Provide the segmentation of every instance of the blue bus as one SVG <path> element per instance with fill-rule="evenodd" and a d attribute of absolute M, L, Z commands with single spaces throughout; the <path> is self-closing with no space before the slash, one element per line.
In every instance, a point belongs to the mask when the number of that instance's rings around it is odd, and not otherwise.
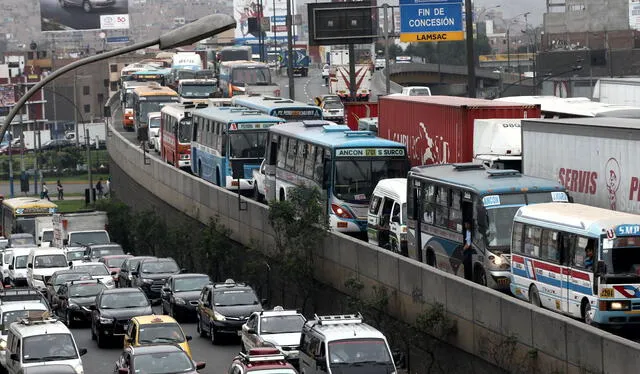
<path fill-rule="evenodd" d="M 281 119 L 244 108 L 230 107 L 210 107 L 194 110 L 191 145 L 191 169 L 193 174 L 224 188 L 235 190 L 253 190 L 253 170 L 259 168 L 264 158 L 267 135 L 269 127 L 285 122 Z"/>
<path fill-rule="evenodd" d="M 294 122 L 310 120 L 319 120 L 323 119 L 322 109 L 320 107 L 284 98 L 270 96 L 256 95 L 240 95 L 232 97 L 232 105 L 236 106 L 240 106 L 259 111 L 265 114 L 281 118 L 288 122 Z"/>
<path fill-rule="evenodd" d="M 375 187 L 380 179 L 406 177 L 409 165 L 406 148 L 404 144 L 376 137 L 371 131 L 353 131 L 346 126 L 323 120 L 291 122 L 270 128 L 264 169 L 265 179 L 264 188 L 266 200 L 287 200 L 288 189 L 298 186 L 318 187 L 326 197 L 328 222 L 332 230 L 353 233 L 366 233 L 368 206 Z"/>
<path fill-rule="evenodd" d="M 407 237 L 409 257 L 447 272 L 458 275 L 495 289 L 508 290 L 510 279 L 510 257 L 511 229 L 515 213 L 521 206 L 549 202 L 570 202 L 564 187 L 559 182 L 524 175 L 514 170 L 486 169 L 482 164 L 445 164 L 413 167 L 407 176 Z M 463 258 L 465 223 L 471 224 L 471 261 L 465 269 Z"/>

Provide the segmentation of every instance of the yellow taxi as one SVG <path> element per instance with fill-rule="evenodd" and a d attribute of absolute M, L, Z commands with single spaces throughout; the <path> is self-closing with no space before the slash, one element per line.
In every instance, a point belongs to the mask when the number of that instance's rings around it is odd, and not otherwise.
<path fill-rule="evenodd" d="M 135 347 L 150 344 L 166 343 L 179 345 L 191 358 L 192 356 L 188 342 L 193 338 L 185 334 L 181 327 L 175 319 L 166 315 L 147 315 L 145 316 L 138 316 L 131 319 L 127 327 L 124 338 L 124 347 L 125 349 L 131 346 Z"/>

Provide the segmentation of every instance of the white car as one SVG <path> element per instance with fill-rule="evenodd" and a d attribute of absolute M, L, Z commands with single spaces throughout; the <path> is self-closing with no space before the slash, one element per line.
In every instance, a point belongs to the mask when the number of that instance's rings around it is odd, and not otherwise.
<path fill-rule="evenodd" d="M 330 74 L 330 66 L 327 64 L 325 64 L 322 69 L 322 77 L 324 78 L 328 78 Z"/>
<path fill-rule="evenodd" d="M 91 275 L 93 279 L 98 279 L 102 283 L 109 289 L 115 288 L 115 284 L 109 270 L 105 264 L 101 262 L 84 262 L 80 263 L 71 265 L 71 269 L 86 271 Z"/>
<path fill-rule="evenodd" d="M 288 361 L 294 361 L 298 360 L 302 329 L 306 321 L 305 317 L 301 314 L 294 310 L 284 310 L 281 306 L 277 306 L 271 311 L 254 312 L 242 327 L 241 334 L 241 343 L 244 353 L 254 348 L 265 347 L 275 347 L 281 351 Z"/>
<path fill-rule="evenodd" d="M 31 248 L 13 248 L 11 251 L 11 257 L 9 258 L 8 271 L 9 284 L 15 287 L 25 286 L 28 284 L 27 279 L 27 263 L 28 257 L 31 251 Z"/>
<path fill-rule="evenodd" d="M 59 270 L 65 270 L 69 268 L 68 262 L 64 250 L 51 248 L 45 249 L 39 247 L 30 250 L 27 260 L 27 282 L 30 287 L 40 290 L 46 290 L 46 283 L 53 273 Z"/>
<path fill-rule="evenodd" d="M 263 201 L 265 197 L 265 188 L 264 190 L 265 184 L 265 161 L 263 160 L 259 168 L 252 171 L 254 184 L 254 199 L 259 202 Z"/>
<path fill-rule="evenodd" d="M 84 248 L 80 247 L 67 247 L 66 250 L 66 255 L 67 259 L 70 264 L 70 266 L 72 266 L 80 264 L 84 262 L 85 252 L 86 252 Z"/>

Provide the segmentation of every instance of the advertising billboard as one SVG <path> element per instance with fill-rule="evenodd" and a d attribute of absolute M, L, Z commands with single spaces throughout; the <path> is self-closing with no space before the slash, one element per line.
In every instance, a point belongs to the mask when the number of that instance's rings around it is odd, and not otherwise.
<path fill-rule="evenodd" d="M 104 29 L 102 30 L 125 29 L 129 29 L 128 0 L 40 0 L 41 24 L 41 31 L 63 31 Z"/>
<path fill-rule="evenodd" d="M 634 30 L 640 30 L 640 0 L 629 0 L 629 24 L 631 29 Z"/>
<path fill-rule="evenodd" d="M 262 16 L 269 19 L 269 30 L 265 30 L 265 38 L 272 41 L 274 37 L 280 40 L 286 40 L 286 12 L 287 0 L 269 0 L 267 1 L 262 1 Z M 234 0 L 234 17 L 237 23 L 235 34 L 236 43 L 257 40 L 254 36 L 249 33 L 248 19 L 254 17 L 259 17 L 260 13 L 260 2 L 257 0 Z M 292 9 L 294 13 L 296 1 L 293 0 Z"/>
<path fill-rule="evenodd" d="M 0 108 L 4 108 L 9 107 L 15 105 L 15 87 L 12 85 L 2 85 L 4 86 L 0 86 Z"/>

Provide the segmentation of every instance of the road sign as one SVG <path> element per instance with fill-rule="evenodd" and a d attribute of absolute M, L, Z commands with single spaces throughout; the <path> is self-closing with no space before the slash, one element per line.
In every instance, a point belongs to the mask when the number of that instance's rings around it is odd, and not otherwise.
<path fill-rule="evenodd" d="M 401 20 L 400 39 L 403 42 L 434 42 L 455 41 L 464 40 L 463 16 L 462 15 L 463 4 L 458 0 L 455 2 L 446 2 L 442 0 L 435 2 L 420 0 L 401 0 L 400 11 Z"/>
<path fill-rule="evenodd" d="M 107 37 L 106 40 L 107 43 L 125 43 L 129 42 L 129 37 L 127 36 L 118 36 L 114 37 Z"/>

